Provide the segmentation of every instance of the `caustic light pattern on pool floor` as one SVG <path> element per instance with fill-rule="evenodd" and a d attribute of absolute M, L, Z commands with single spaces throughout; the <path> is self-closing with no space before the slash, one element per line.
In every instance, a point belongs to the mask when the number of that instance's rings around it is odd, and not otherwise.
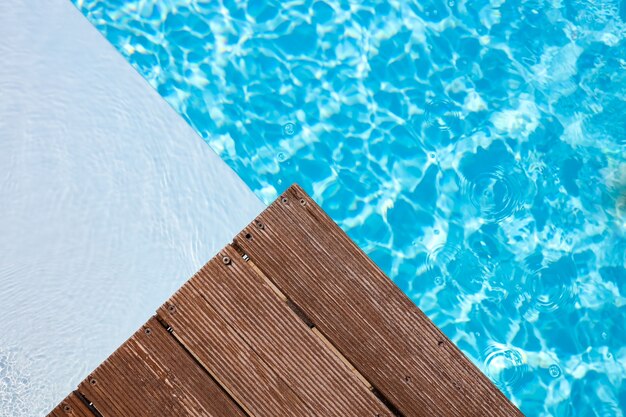
<path fill-rule="evenodd" d="M 610 0 L 525 1 L 515 0 L 384 1 L 151 1 L 73 0 L 80 9 L 172 105 L 267 203 L 292 182 L 301 183 L 339 224 L 451 338 L 528 416 L 624 416 L 626 405 L 626 307 L 626 4 Z"/>

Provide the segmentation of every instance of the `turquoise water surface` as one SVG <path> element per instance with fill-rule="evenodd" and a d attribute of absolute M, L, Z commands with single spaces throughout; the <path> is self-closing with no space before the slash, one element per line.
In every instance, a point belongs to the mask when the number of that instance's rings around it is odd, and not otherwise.
<path fill-rule="evenodd" d="M 626 2 L 577 0 L 465 0 L 311 1 L 73 0 L 76 5 L 108 39 L 266 203 L 293 182 L 298 182 L 418 305 L 528 416 L 624 416 L 626 412 L 626 117 Z"/>

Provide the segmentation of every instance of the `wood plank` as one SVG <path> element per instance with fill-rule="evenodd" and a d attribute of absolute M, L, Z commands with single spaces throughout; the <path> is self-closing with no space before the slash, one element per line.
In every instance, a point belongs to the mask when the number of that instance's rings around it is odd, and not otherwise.
<path fill-rule="evenodd" d="M 176 329 L 172 333 L 199 361 L 231 396 L 236 396 L 237 400 L 251 416 L 282 415 L 289 415 L 294 412 L 307 416 L 313 415 L 283 380 L 239 337 L 234 328 L 219 315 L 210 305 L 206 305 L 202 295 L 192 286 L 185 285 L 163 307 L 171 315 L 167 315 L 160 309 L 158 313 L 167 320 L 168 324 Z M 195 327 L 198 322 L 209 328 L 211 332 L 196 331 Z"/>
<path fill-rule="evenodd" d="M 245 417 L 245 414 L 195 361 L 155 318 L 152 318 L 99 367 L 79 386 L 79 390 L 104 417 L 147 417 L 162 416 Z"/>
<path fill-rule="evenodd" d="M 225 387 L 254 417 L 299 416 L 309 415 L 322 416 L 360 417 L 367 416 L 392 417 L 391 413 L 341 360 L 291 309 L 240 255 L 234 248 L 227 246 L 176 293 L 158 312 L 159 316 L 172 327 L 175 335 Z"/>
<path fill-rule="evenodd" d="M 378 268 L 305 193 L 299 186 L 293 186 L 236 237 L 234 242 L 274 284 L 283 293 L 303 311 L 319 330 L 400 413 L 406 416 L 467 416 L 498 417 L 523 415 L 508 400 Z"/>
<path fill-rule="evenodd" d="M 75 393 L 71 393 L 49 414 L 49 417 L 96 417 L 90 410 L 83 402 Z"/>

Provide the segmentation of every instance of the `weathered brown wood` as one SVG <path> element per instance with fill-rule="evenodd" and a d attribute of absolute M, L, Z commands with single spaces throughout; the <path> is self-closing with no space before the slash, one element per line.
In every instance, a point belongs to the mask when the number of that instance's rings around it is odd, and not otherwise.
<path fill-rule="evenodd" d="M 235 244 L 244 251 L 273 284 L 303 311 L 319 330 L 400 413 L 406 416 L 460 416 L 505 417 L 523 415 L 506 398 L 377 267 L 298 186 L 293 186 L 235 238 Z"/>
<path fill-rule="evenodd" d="M 246 417 L 241 410 L 165 329 L 156 319 L 152 318 L 84 381 L 80 384 L 79 390 L 104 417 L 150 417 L 161 416 Z"/>
<path fill-rule="evenodd" d="M 49 415 L 49 417 L 96 417 L 83 402 L 75 393 L 70 393 Z"/>
<path fill-rule="evenodd" d="M 173 304 L 166 304 L 165 308 L 176 316 L 176 321 L 170 316 L 167 322 L 178 329 L 173 334 L 188 350 L 192 351 L 197 359 L 232 396 L 236 396 L 237 400 L 250 415 L 269 415 L 274 412 L 278 415 L 294 410 L 304 416 L 313 415 L 283 380 L 240 338 L 231 324 L 227 322 L 208 304 L 203 310 L 197 307 L 203 303 L 202 295 L 192 286 L 184 286 L 171 300 Z M 198 321 L 211 328 L 211 333 L 195 332 L 195 326 Z M 192 329 L 191 337 L 186 337 L 182 329 Z M 159 311 L 160 316 L 166 316 L 163 312 Z M 228 357 L 227 362 L 222 359 Z"/>
<path fill-rule="evenodd" d="M 80 385 L 79 389 L 49 414 L 53 417 L 140 417 L 144 416 L 285 417 L 375 417 L 468 416 L 501 417 L 522 415 L 328 217 L 299 187 L 293 186 L 176 293 L 153 317 Z M 83 399 L 91 402 L 97 413 L 85 406 Z"/>
<path fill-rule="evenodd" d="M 340 416 L 344 417 L 393 416 L 390 412 L 324 342 L 300 319 L 251 266 L 246 263 L 234 248 L 228 246 L 207 264 L 170 299 L 158 312 L 159 316 L 173 328 L 173 333 L 227 389 L 254 417 L 297 416 Z"/>

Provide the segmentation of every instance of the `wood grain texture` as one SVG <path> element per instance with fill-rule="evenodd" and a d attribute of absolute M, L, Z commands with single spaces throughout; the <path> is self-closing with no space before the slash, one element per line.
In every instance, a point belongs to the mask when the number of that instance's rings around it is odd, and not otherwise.
<path fill-rule="evenodd" d="M 48 415 L 52 417 L 301 417 L 434 417 L 517 417 L 522 415 L 506 398 L 376 266 L 299 187 L 292 186 L 162 306 L 156 314 L 81 384 L 78 389 Z M 82 398 L 91 402 L 97 413 L 85 406 Z"/>
<path fill-rule="evenodd" d="M 75 393 L 70 393 L 49 415 L 49 417 L 96 417 L 83 402 Z"/>
<path fill-rule="evenodd" d="M 79 386 L 79 390 L 104 417 L 152 417 L 159 416 L 168 417 L 197 416 L 208 417 L 246 417 L 242 411 L 180 345 L 155 318 L 152 318 L 99 367 Z"/>
<path fill-rule="evenodd" d="M 241 248 L 276 287 L 301 309 L 316 327 L 403 416 L 465 416 L 498 417 L 523 415 L 508 400 L 378 268 L 305 193 L 299 186 L 293 186 L 235 238 L 234 244 Z"/>
<path fill-rule="evenodd" d="M 176 293 L 158 312 L 159 316 L 173 328 L 173 333 L 194 354 L 243 406 L 252 415 L 257 417 L 296 416 L 306 415 L 348 417 L 392 417 L 390 412 L 340 359 L 290 308 L 241 256 L 234 248 L 227 246 Z"/>

